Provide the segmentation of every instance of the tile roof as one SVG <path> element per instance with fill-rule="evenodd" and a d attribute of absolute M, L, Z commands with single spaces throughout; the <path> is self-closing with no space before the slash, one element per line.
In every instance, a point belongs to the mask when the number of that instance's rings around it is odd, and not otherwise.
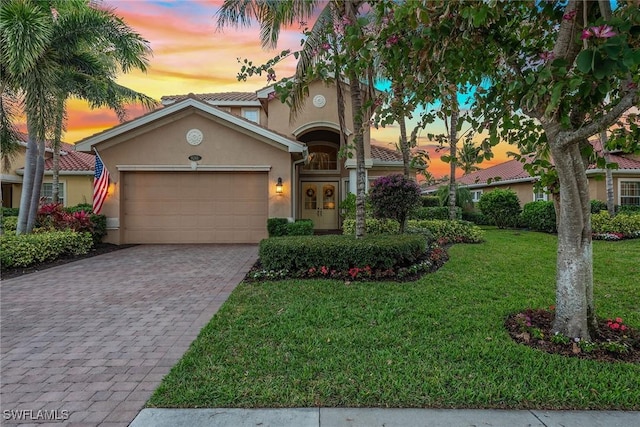
<path fill-rule="evenodd" d="M 95 165 L 95 155 L 91 154 L 91 153 L 77 152 L 71 144 L 62 144 L 59 162 L 60 168 L 60 172 L 75 171 L 94 171 Z M 49 158 L 45 160 L 45 170 L 52 170 L 53 164 L 53 159 Z"/>
<path fill-rule="evenodd" d="M 372 159 L 388 162 L 403 162 L 402 152 L 392 149 L 375 145 L 371 145 L 371 155 Z"/>
<path fill-rule="evenodd" d="M 94 171 L 95 165 L 95 156 L 91 153 L 77 152 L 72 144 L 63 143 L 62 141 L 61 146 L 59 162 L 60 173 L 69 172 L 90 172 Z M 51 147 L 53 142 L 49 140 L 45 142 L 47 154 L 49 153 L 45 159 L 45 171 L 51 171 L 53 167 L 52 151 Z M 20 133 L 19 137 L 22 142 L 26 143 L 28 134 Z"/>
<path fill-rule="evenodd" d="M 492 181 L 509 181 L 525 179 L 534 180 L 523 167 L 523 163 L 515 159 L 511 159 L 503 163 L 462 176 L 458 180 L 459 183 L 465 185 L 486 184 L 489 179 Z M 616 154 L 612 153 L 609 160 L 613 163 L 617 163 L 619 171 L 630 170 L 640 170 L 640 160 L 634 158 L 628 155 L 618 153 Z M 588 169 L 593 171 L 598 169 L 596 164 L 591 164 Z M 597 150 L 598 145 L 594 144 Z"/>
<path fill-rule="evenodd" d="M 495 165 L 491 167 L 470 173 L 471 174 L 464 175 L 457 180 L 461 184 L 466 185 L 481 184 L 485 184 L 490 178 L 492 182 L 496 180 L 505 181 L 509 181 L 519 179 L 534 179 L 523 169 L 523 163 L 515 159 L 511 159 L 503 163 Z"/>
<path fill-rule="evenodd" d="M 164 96 L 160 99 L 163 101 L 173 101 L 178 102 L 192 96 L 202 101 L 208 102 L 209 101 L 220 101 L 243 102 L 248 102 L 246 101 L 255 102 L 259 100 L 255 92 L 223 92 L 221 93 L 207 93 L 199 94 L 177 95 L 172 95 Z"/>

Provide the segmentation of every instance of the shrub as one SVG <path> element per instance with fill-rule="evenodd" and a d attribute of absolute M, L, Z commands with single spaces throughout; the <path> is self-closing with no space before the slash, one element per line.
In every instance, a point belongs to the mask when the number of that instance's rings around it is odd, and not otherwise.
<path fill-rule="evenodd" d="M 462 220 L 466 221 L 471 222 L 477 225 L 496 225 L 491 221 L 492 220 L 480 212 L 474 211 L 470 211 L 468 212 L 462 212 Z"/>
<path fill-rule="evenodd" d="M 292 236 L 313 235 L 313 222 L 309 219 L 296 220 L 296 222 L 291 222 L 286 218 L 269 218 L 267 222 L 267 229 L 269 237 L 278 237 L 292 235 Z"/>
<path fill-rule="evenodd" d="M 273 237 L 284 236 L 287 234 L 287 226 L 288 222 L 289 222 L 287 218 L 269 218 L 267 221 L 267 229 L 269 237 Z"/>
<path fill-rule="evenodd" d="M 515 227 L 518 223 L 519 215 L 521 210 L 519 200 L 516 193 L 511 190 L 497 189 L 483 194 L 480 199 L 478 206 L 483 214 L 491 219 L 495 224 L 499 228 Z"/>
<path fill-rule="evenodd" d="M 15 234 L 7 234 L 0 236 L 0 243 L 1 251 L 0 258 L 3 268 L 20 267 L 25 267 L 37 263 L 55 259 L 61 256 L 68 255 L 80 255 L 88 253 L 93 244 L 91 233 L 77 232 L 70 230 L 65 231 L 54 231 L 32 234 L 24 234 L 16 236 Z"/>
<path fill-rule="evenodd" d="M 621 206 L 619 205 L 617 206 L 616 207 L 616 213 L 619 213 L 636 214 L 640 213 L 640 205 L 625 205 Z"/>
<path fill-rule="evenodd" d="M 6 217 L 17 217 L 19 213 L 19 209 L 17 208 L 12 208 L 2 207 L 2 209 L 1 213 L 3 218 Z"/>
<path fill-rule="evenodd" d="M 397 221 L 389 219 L 383 219 L 365 218 L 365 233 L 370 235 L 387 234 L 396 234 L 399 232 L 400 226 Z M 343 221 L 343 235 L 355 235 L 355 219 L 347 219 Z"/>
<path fill-rule="evenodd" d="M 404 223 L 410 211 L 416 207 L 420 202 L 420 189 L 417 183 L 401 174 L 391 174 L 391 175 L 380 177 L 374 180 L 369 191 L 369 197 L 373 210 L 374 217 L 393 219 L 399 222 L 401 231 L 403 230 Z"/>
<path fill-rule="evenodd" d="M 601 211 L 607 211 L 607 203 L 600 200 L 591 200 L 590 202 L 591 208 L 591 212 L 592 214 L 596 214 L 600 212 Z"/>
<path fill-rule="evenodd" d="M 471 191 L 468 187 L 463 187 L 456 183 L 456 206 L 460 207 L 463 209 L 471 209 L 473 206 L 473 197 Z M 449 202 L 449 185 L 447 184 L 439 187 L 436 194 L 440 202 L 440 206 L 448 206 Z"/>
<path fill-rule="evenodd" d="M 286 223 L 286 231 L 288 236 L 293 236 L 314 235 L 314 226 L 312 220 L 308 219 L 301 219 L 291 223 Z"/>
<path fill-rule="evenodd" d="M 429 236 L 440 244 L 455 243 L 478 243 L 484 241 L 484 232 L 478 227 L 470 222 L 462 221 L 440 220 L 423 220 L 423 221 L 409 220 L 407 226 L 407 233 L 420 233 Z"/>
<path fill-rule="evenodd" d="M 65 209 L 67 212 L 72 213 L 83 211 L 87 213 L 93 213 L 93 208 L 91 204 L 87 203 L 82 203 L 74 206 L 66 207 Z"/>
<path fill-rule="evenodd" d="M 345 199 L 339 202 L 338 206 L 340 210 L 340 214 L 343 219 L 355 219 L 356 215 L 356 195 L 352 193 L 348 193 Z M 372 216 L 372 210 L 370 201 L 368 195 L 365 198 L 365 215 L 368 217 Z"/>
<path fill-rule="evenodd" d="M 14 216 L 10 216 L 6 217 L 2 217 L 2 228 L 5 232 L 7 231 L 12 232 L 10 231 L 14 231 L 18 228 L 17 227 L 18 218 Z"/>
<path fill-rule="evenodd" d="M 440 201 L 439 197 L 435 196 L 421 196 L 421 199 L 422 207 L 439 207 L 440 205 Z"/>
<path fill-rule="evenodd" d="M 448 220 L 449 218 L 449 208 L 444 206 L 440 206 L 436 207 L 420 207 L 413 210 L 410 214 L 409 219 L 422 220 L 429 220 L 433 219 Z M 462 219 L 462 210 L 460 207 L 456 207 L 456 213 L 457 219 Z"/>
<path fill-rule="evenodd" d="M 594 235 L 594 238 L 601 238 L 599 235 L 612 234 L 625 238 L 636 238 L 640 237 L 640 215 L 634 214 L 619 213 L 615 217 L 611 218 L 607 212 L 604 211 L 596 214 L 592 214 L 592 231 Z"/>
<path fill-rule="evenodd" d="M 556 220 L 556 215 L 553 201 L 536 201 L 525 204 L 521 215 L 521 219 L 524 226 L 532 230 L 553 233 L 557 233 Z"/>
<path fill-rule="evenodd" d="M 338 235 L 326 236 L 290 236 L 265 239 L 260 242 L 259 255 L 263 267 L 268 270 L 287 270 L 291 272 L 325 267 L 328 272 L 333 270 L 338 271 L 347 270 L 354 267 L 368 267 L 372 269 L 387 269 L 408 266 L 420 259 L 426 253 L 427 243 L 425 237 L 414 235 L 380 236 L 367 236 L 361 239 L 356 239 L 352 236 Z"/>
<path fill-rule="evenodd" d="M 90 219 L 92 226 L 92 237 L 94 244 L 100 243 L 107 234 L 107 223 L 106 216 L 102 214 L 94 214 L 90 214 Z"/>

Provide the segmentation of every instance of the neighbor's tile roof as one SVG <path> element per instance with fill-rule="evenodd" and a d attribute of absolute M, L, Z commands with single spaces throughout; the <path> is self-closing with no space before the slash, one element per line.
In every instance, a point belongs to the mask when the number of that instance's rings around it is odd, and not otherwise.
<path fill-rule="evenodd" d="M 371 145 L 371 158 L 379 160 L 389 162 L 394 162 L 403 161 L 402 153 L 396 150 L 391 149 L 375 145 Z"/>
<path fill-rule="evenodd" d="M 258 98 L 255 92 L 224 92 L 222 93 L 213 93 L 195 94 L 162 96 L 161 101 L 168 101 L 172 100 L 178 102 L 187 98 L 191 95 L 204 102 L 213 101 L 242 102 L 251 101 L 258 101 Z"/>
<path fill-rule="evenodd" d="M 59 162 L 59 169 L 61 173 L 72 171 L 94 171 L 95 165 L 95 157 L 92 153 L 77 152 L 72 144 L 69 144 L 62 142 L 61 146 Z M 45 170 L 49 171 L 53 169 L 52 149 L 51 148 L 53 142 L 49 140 L 45 142 L 48 154 L 49 153 L 45 159 Z M 23 133 L 19 133 L 19 138 L 23 143 L 27 143 L 27 134 Z"/>
<path fill-rule="evenodd" d="M 486 184 L 489 179 L 493 181 L 509 181 L 523 179 L 527 179 L 534 180 L 524 168 L 522 163 L 518 160 L 512 159 L 500 164 L 462 176 L 458 180 L 459 183 L 465 185 L 482 184 Z M 617 154 L 612 153 L 610 156 L 610 162 L 618 164 L 618 170 L 640 170 L 640 161 L 626 155 L 617 153 Z M 588 169 L 593 170 L 598 169 L 595 164 L 591 164 Z M 599 148 L 598 144 L 594 144 L 595 148 Z"/>
<path fill-rule="evenodd" d="M 61 172 L 68 171 L 94 171 L 95 165 L 95 157 L 92 153 L 77 152 L 72 145 L 63 143 L 61 149 L 61 153 L 59 161 L 60 169 Z M 53 159 L 49 158 L 45 160 L 45 170 L 52 170 L 53 166 Z"/>
<path fill-rule="evenodd" d="M 467 185 L 486 183 L 489 179 L 493 180 L 507 181 L 527 178 L 534 179 L 523 169 L 523 163 L 515 159 L 511 159 L 503 163 L 481 170 L 470 173 L 459 178 L 458 181 L 460 184 Z"/>

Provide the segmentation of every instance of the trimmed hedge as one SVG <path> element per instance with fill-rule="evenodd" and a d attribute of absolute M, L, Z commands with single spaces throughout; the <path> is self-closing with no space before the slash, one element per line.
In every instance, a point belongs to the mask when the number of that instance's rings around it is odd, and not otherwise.
<path fill-rule="evenodd" d="M 365 223 L 365 232 L 367 235 L 392 234 L 398 234 L 400 226 L 397 221 L 389 219 L 380 219 L 366 218 Z M 355 219 L 345 219 L 343 222 L 343 235 L 355 235 Z"/>
<path fill-rule="evenodd" d="M 269 218 L 267 221 L 267 229 L 269 237 L 285 236 L 287 232 L 286 227 L 288 223 L 288 218 Z"/>
<path fill-rule="evenodd" d="M 449 207 L 443 206 L 442 207 L 438 206 L 439 207 L 420 207 L 413 210 L 410 215 L 408 219 L 417 220 L 432 220 L 436 219 L 441 220 L 449 220 Z M 462 219 L 462 210 L 460 207 L 456 207 L 456 219 Z"/>
<path fill-rule="evenodd" d="M 295 222 L 287 224 L 287 235 L 291 236 L 295 236 L 314 235 L 314 226 L 312 220 L 308 219 L 303 219 L 297 220 Z"/>
<path fill-rule="evenodd" d="M 313 222 L 309 219 L 296 220 L 296 222 L 291 222 L 286 218 L 269 218 L 267 221 L 267 229 L 269 237 L 294 236 L 309 235 L 313 235 Z"/>
<path fill-rule="evenodd" d="M 595 214 L 592 214 L 592 232 L 595 234 L 601 234 L 614 233 L 619 234 L 626 238 L 636 238 L 640 237 L 640 214 L 634 214 L 618 213 L 615 217 L 611 218 L 606 211 Z"/>
<path fill-rule="evenodd" d="M 600 200 L 591 200 L 590 202 L 591 208 L 591 212 L 592 214 L 596 214 L 600 212 L 601 211 L 607 211 L 607 203 Z"/>
<path fill-rule="evenodd" d="M 521 223 L 526 227 L 532 230 L 551 233 L 557 233 L 556 215 L 553 201 L 536 201 L 525 204 L 521 216 Z"/>
<path fill-rule="evenodd" d="M 15 231 L 17 228 L 18 217 L 16 216 L 10 216 L 6 217 L 2 217 L 2 228 L 5 232 L 8 231 Z"/>
<path fill-rule="evenodd" d="M 23 234 L 17 236 L 14 234 L 7 234 L 0 236 L 0 244 L 1 250 L 0 259 L 3 268 L 20 267 L 25 267 L 37 263 L 52 260 L 64 255 L 82 255 L 88 253 L 93 245 L 92 237 L 90 233 L 80 233 L 69 230 L 63 231 L 54 231 L 42 233 Z"/>
<path fill-rule="evenodd" d="M 497 189 L 483 194 L 478 202 L 478 206 L 482 213 L 493 221 L 498 228 L 517 227 L 521 210 L 519 200 L 516 193 L 512 190 Z"/>
<path fill-rule="evenodd" d="M 368 236 L 362 239 L 356 239 L 352 236 L 340 235 L 328 235 L 326 236 L 289 236 L 264 239 L 260 242 L 259 255 L 263 267 L 268 270 L 280 270 L 297 271 L 323 267 L 327 269 L 340 271 L 355 267 L 363 267 L 367 266 L 373 269 L 386 269 L 403 267 L 411 265 L 425 255 L 427 248 L 427 241 L 422 235 Z"/>
<path fill-rule="evenodd" d="M 616 213 L 628 213 L 626 214 L 640 213 L 640 205 L 625 205 L 621 206 L 619 205 L 617 206 L 616 207 Z"/>
<path fill-rule="evenodd" d="M 424 207 L 439 207 L 440 205 L 440 198 L 437 196 L 421 196 L 421 200 L 423 208 Z"/>
<path fill-rule="evenodd" d="M 480 212 L 474 211 L 466 211 L 462 213 L 462 220 L 466 221 L 471 222 L 477 225 L 495 225 L 492 220 Z"/>
<path fill-rule="evenodd" d="M 1 213 L 3 218 L 8 217 L 13 217 L 13 216 L 17 217 L 19 212 L 18 208 L 12 208 L 2 207 Z"/>
<path fill-rule="evenodd" d="M 435 220 L 423 220 L 423 221 L 409 220 L 407 226 L 407 233 L 419 233 L 429 236 L 440 244 L 455 243 L 478 243 L 484 241 L 484 231 L 475 225 L 467 221 Z"/>

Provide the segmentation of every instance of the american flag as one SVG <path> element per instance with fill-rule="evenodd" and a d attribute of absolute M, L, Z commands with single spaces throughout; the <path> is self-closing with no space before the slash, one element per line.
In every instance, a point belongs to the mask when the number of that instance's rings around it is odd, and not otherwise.
<path fill-rule="evenodd" d="M 96 151 L 93 195 L 93 210 L 94 214 L 99 214 L 107 195 L 109 183 L 109 173 L 97 152 Z"/>

